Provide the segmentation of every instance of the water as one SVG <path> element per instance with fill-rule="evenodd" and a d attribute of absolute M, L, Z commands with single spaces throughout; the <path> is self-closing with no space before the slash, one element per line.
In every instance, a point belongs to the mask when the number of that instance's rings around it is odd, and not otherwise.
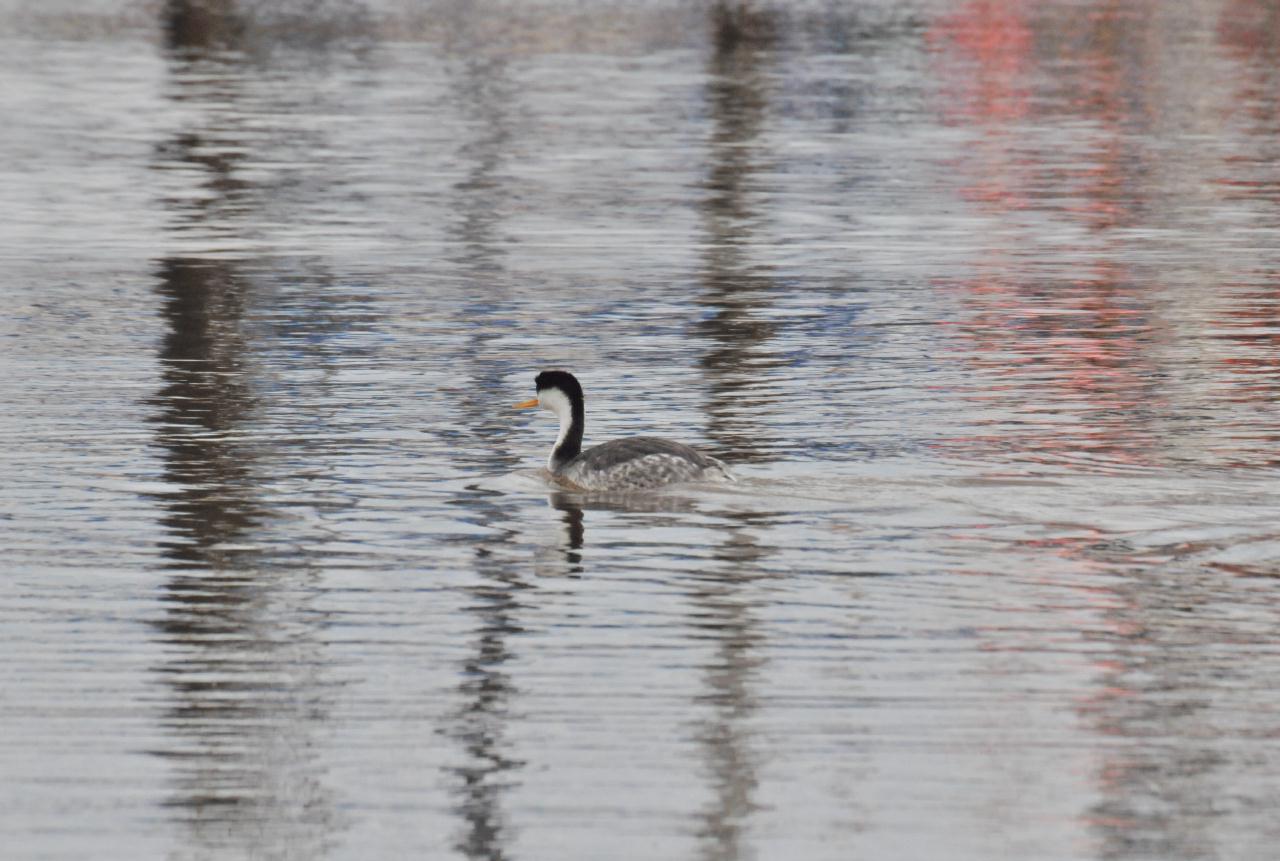
<path fill-rule="evenodd" d="M 10 858 L 340 858 L 1264 858 L 1280 835 L 1275 575 L 1280 574 L 1280 244 L 1276 10 L 1262 1 L 1162 4 L 919 2 L 840 5 L 322 3 L 221 5 L 56 2 L 0 8 L 3 338 L 0 826 Z M 510 412 L 540 368 L 574 368 L 589 392 L 588 442 L 644 431 L 689 441 L 734 464 L 740 483 L 603 499 L 550 492 L 535 474 L 555 434 L 553 417 Z"/>

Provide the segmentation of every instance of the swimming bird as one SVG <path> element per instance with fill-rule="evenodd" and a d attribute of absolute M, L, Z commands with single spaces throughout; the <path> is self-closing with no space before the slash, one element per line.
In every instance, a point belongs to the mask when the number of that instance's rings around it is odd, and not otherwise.
<path fill-rule="evenodd" d="M 559 434 L 548 458 L 547 468 L 557 482 L 575 489 L 591 491 L 648 489 L 676 482 L 704 480 L 734 480 L 725 464 L 686 445 L 661 438 L 640 436 L 611 441 L 582 451 L 582 441 L 585 424 L 585 402 L 583 390 L 578 380 L 567 371 L 554 370 L 538 373 L 535 382 L 537 397 L 513 406 L 518 409 L 540 407 L 556 414 L 560 422 Z"/>

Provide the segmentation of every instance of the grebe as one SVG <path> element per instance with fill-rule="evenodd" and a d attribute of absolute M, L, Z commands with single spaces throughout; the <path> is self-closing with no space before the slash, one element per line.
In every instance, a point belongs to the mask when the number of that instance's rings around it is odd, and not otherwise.
<path fill-rule="evenodd" d="M 612 441 L 583 451 L 581 446 L 585 422 L 584 394 L 581 385 L 573 375 L 564 371 L 544 371 L 535 378 L 537 397 L 515 405 L 519 409 L 541 407 L 555 413 L 560 421 L 559 435 L 548 458 L 547 469 L 558 482 L 573 488 L 587 491 L 648 489 L 680 481 L 713 480 L 734 480 L 724 463 L 680 443 L 653 437 L 636 437 Z"/>

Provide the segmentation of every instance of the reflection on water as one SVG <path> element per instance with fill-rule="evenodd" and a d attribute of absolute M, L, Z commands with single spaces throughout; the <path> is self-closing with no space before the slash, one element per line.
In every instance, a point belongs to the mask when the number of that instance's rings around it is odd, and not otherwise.
<path fill-rule="evenodd" d="M 366 4 L 360 0 L 284 0 L 272 3 L 246 2 L 242 0 L 165 0 L 159 16 L 166 47 L 177 53 L 195 56 L 223 51 L 233 51 L 262 55 L 284 46 L 318 50 L 331 49 L 336 42 L 349 50 L 367 47 L 372 27 Z"/>
<path fill-rule="evenodd" d="M 466 825 L 454 845 L 466 858 L 503 859 L 512 857 L 509 851 L 511 836 L 504 812 L 503 797 L 513 785 L 523 764 L 513 753 L 507 726 L 514 720 L 519 689 L 508 666 L 513 657 L 511 643 L 526 632 L 520 623 L 522 591 L 528 588 L 521 578 L 483 545 L 475 549 L 476 584 L 466 590 L 470 602 L 463 608 L 474 621 L 469 652 L 459 668 L 459 708 L 451 715 L 446 734 L 460 744 L 466 759 L 451 770 L 455 777 L 456 811 Z M 484 522 L 498 524 L 508 516 L 499 502 L 485 503 L 492 495 L 477 491 L 472 500 Z M 498 537 L 507 540 L 515 536 L 508 531 Z"/>
<path fill-rule="evenodd" d="M 711 7 L 709 27 L 713 45 L 709 62 L 706 97 L 712 128 L 708 145 L 708 173 L 702 211 L 705 234 L 701 301 L 710 309 L 695 329 L 711 345 L 698 361 L 708 381 L 708 436 L 717 444 L 717 452 L 732 462 L 742 463 L 766 455 L 777 443 L 752 414 L 768 404 L 768 390 L 760 382 L 786 364 L 769 347 L 776 327 L 758 314 L 775 288 L 767 267 L 750 261 L 751 245 L 760 215 L 751 208 L 761 154 L 758 140 L 767 110 L 769 49 L 776 39 L 774 12 L 736 3 L 718 2 Z"/>
<path fill-rule="evenodd" d="M 22 120 L 1 140 L 7 401 L 0 513 L 14 575 L 0 579 L 0 628 L 12 633 L 0 745 L 0 830 L 21 855 L 210 857 L 661 858 L 1054 857 L 1137 859 L 1269 857 L 1279 796 L 1274 581 L 1280 570 L 1280 312 L 1278 18 L 1275 3 L 1120 4 L 1101 2 L 633 3 L 623 6 L 385 1 L 50 3 L 28 13 L 0 12 L 0 106 Z M 738 484 L 587 496 L 550 489 L 534 477 L 550 428 L 511 415 L 538 369 L 571 366 L 589 382 L 593 436 L 652 433 L 693 442 L 732 462 Z"/>
<path fill-rule="evenodd" d="M 746 839 L 750 816 L 758 808 L 754 799 L 758 756 L 753 749 L 751 722 L 757 708 L 754 682 L 764 663 L 765 636 L 755 619 L 754 599 L 745 593 L 757 579 L 768 576 L 758 565 L 773 552 L 758 541 L 757 532 L 767 530 L 775 515 L 759 512 L 726 511 L 712 514 L 721 525 L 721 542 L 711 550 L 709 565 L 685 572 L 689 639 L 708 650 L 692 705 L 699 714 L 694 733 L 712 799 L 698 813 L 699 858 L 736 860 L 753 854 Z M 563 514 L 565 528 L 560 548 L 569 572 L 583 572 L 584 548 L 589 557 L 592 540 L 590 518 L 609 513 L 656 528 L 678 527 L 684 519 L 703 516 L 702 506 L 695 497 L 676 494 L 583 494 L 555 492 L 548 498 L 552 507 Z"/>
<path fill-rule="evenodd" d="M 239 4 L 233 0 L 205 0 L 199 3 L 188 0 L 167 0 L 162 10 L 161 21 L 166 42 L 171 49 L 178 51 L 204 52 L 221 48 L 233 48 L 243 44 L 246 34 L 247 23 Z"/>
<path fill-rule="evenodd" d="M 1264 318 L 1250 327 L 1268 326 L 1266 303 L 1234 295 L 1246 286 L 1224 281 L 1222 249 L 1208 249 L 1189 274 L 1169 269 L 1163 289 L 1153 289 L 1151 263 L 1141 241 L 1153 231 L 1186 229 L 1167 215 L 1205 207 L 1203 192 L 1230 163 L 1204 157 L 1204 146 L 1180 147 L 1174 177 L 1167 143 L 1146 135 L 1170 119 L 1196 130 L 1218 125 L 1217 109 L 1166 87 L 1185 74 L 1186 53 L 1197 52 L 1204 65 L 1215 65 L 1214 45 L 1192 39 L 1175 53 L 1148 50 L 1153 41 L 1132 35 L 1170 27 L 1161 15 L 1111 10 L 1073 19 L 1050 37 L 1048 27 L 1066 21 L 1055 12 L 1024 6 L 998 12 L 986 4 L 964 4 L 932 32 L 943 67 L 966 70 L 949 76 L 948 111 L 952 123 L 978 128 L 973 146 L 955 161 L 962 193 L 986 219 L 1008 232 L 974 261 L 972 278 L 937 285 L 958 294 L 965 312 L 956 332 L 966 342 L 957 348 L 966 363 L 983 377 L 967 386 L 979 417 L 971 434 L 948 441 L 948 446 L 970 455 L 995 450 L 1049 463 L 1081 458 L 1118 467 L 1149 467 L 1187 461 L 1258 466 L 1273 459 L 1255 421 L 1243 435 L 1221 418 L 1220 393 L 1203 385 L 1211 376 L 1236 389 L 1233 379 L 1206 366 L 1224 352 L 1213 340 L 1251 338 L 1224 331 L 1222 308 L 1246 307 Z M 1086 95 L 1067 101 L 1027 99 L 1028 82 L 1039 63 L 1056 69 L 1054 88 Z M 1075 125 L 1048 136 L 1042 125 L 1067 113 Z M 1172 103 L 1158 108 L 1150 101 L 1166 94 Z"/>
<path fill-rule="evenodd" d="M 173 571 L 165 584 L 164 617 L 155 625 L 166 659 L 156 669 L 172 693 L 164 724 L 172 735 L 154 752 L 173 763 L 174 788 L 168 805 L 189 834 L 182 840 L 193 857 L 218 857 L 230 852 L 261 857 L 315 858 L 329 848 L 337 824 L 332 790 L 326 785 L 314 751 L 329 703 L 325 655 L 317 636 L 308 566 L 267 566 L 256 544 L 257 533 L 274 513 L 262 498 L 261 445 L 252 439 L 258 372 L 247 327 L 250 306 L 257 301 L 254 284 L 233 262 L 169 257 L 161 262 L 157 273 L 165 328 L 160 354 L 165 384 L 156 396 L 155 437 L 164 461 L 166 524 L 172 537 L 163 545 Z M 216 126 L 181 132 L 157 150 L 162 165 L 185 165 L 198 174 L 209 195 L 192 210 L 181 201 L 171 201 L 179 231 L 212 223 L 214 233 L 233 226 L 236 198 L 250 187 L 237 178 L 245 147 L 232 128 Z M 231 3 L 200 6 L 171 1 L 164 11 L 169 46 L 189 53 L 172 61 L 172 97 L 216 114 L 236 104 L 236 89 L 207 84 L 193 70 L 206 49 L 233 45 L 243 29 Z"/>
<path fill-rule="evenodd" d="M 1174 656 L 1171 644 L 1162 642 L 1161 632 L 1148 630 L 1127 634 L 1141 638 L 1156 636 L 1151 644 L 1131 655 L 1122 647 L 1101 679 L 1103 690 L 1086 708 L 1086 713 L 1099 721 L 1099 731 L 1117 738 L 1182 738 L 1205 739 L 1199 743 L 1142 744 L 1133 749 L 1119 744 L 1098 770 L 1097 777 L 1103 800 L 1094 810 L 1094 824 L 1104 840 L 1102 858 L 1153 857 L 1186 858 L 1203 857 L 1215 841 L 1213 833 L 1215 797 L 1224 790 L 1214 773 L 1225 764 L 1214 750 L 1211 727 L 1204 723 L 1213 692 L 1205 686 L 1205 661 Z"/>
<path fill-rule="evenodd" d="M 158 276 L 169 330 L 160 352 L 165 384 L 156 397 L 156 438 L 164 453 L 167 477 L 177 489 L 168 497 L 166 523 L 173 538 L 165 544 L 176 568 L 234 568 L 236 555 L 253 555 L 239 541 L 266 513 L 257 499 L 257 482 L 253 474 L 254 448 L 237 439 L 237 433 L 255 405 L 249 388 L 242 323 L 246 286 L 232 266 L 211 261 L 174 259 L 163 261 Z"/>
<path fill-rule="evenodd" d="M 174 490 L 164 495 L 170 537 L 164 544 L 172 571 L 166 584 L 165 615 L 155 626 L 169 656 L 156 670 L 173 692 L 165 723 L 174 736 L 155 753 L 174 762 L 175 786 L 170 804 L 190 832 L 189 845 L 201 855 L 217 855 L 227 850 L 309 858 L 326 847 L 333 826 L 332 793 L 324 784 L 311 749 L 316 727 L 325 721 L 324 654 L 316 638 L 304 585 L 311 574 L 261 568 L 253 536 L 270 512 L 261 501 L 254 446 L 244 442 L 244 429 L 253 408 L 242 323 L 249 287 L 231 265 L 176 259 L 164 262 L 159 273 L 168 333 L 162 351 L 167 383 L 157 396 L 156 441 L 165 454 L 165 477 Z"/>
<path fill-rule="evenodd" d="M 695 700 L 708 711 L 697 732 L 715 799 L 703 812 L 701 858 L 729 861 L 752 855 L 746 835 L 749 820 L 756 807 L 758 755 L 753 748 L 751 722 L 758 708 L 754 684 L 764 662 L 765 637 L 756 619 L 751 599 L 740 593 L 753 578 L 761 576 L 755 564 L 770 554 L 768 549 L 759 545 L 751 531 L 753 522 L 766 523 L 767 516 L 749 513 L 737 515 L 725 530 L 724 543 L 713 552 L 720 571 L 699 572 L 689 593 L 693 605 L 690 622 L 694 637 L 708 639 L 715 649 L 703 669 L 703 690 Z"/>
<path fill-rule="evenodd" d="M 452 41 L 472 48 L 450 68 L 449 98 L 465 116 L 467 132 L 454 156 L 465 172 L 450 188 L 455 214 L 446 230 L 448 252 L 467 294 L 475 298 L 457 308 L 458 328 L 468 332 L 459 350 L 454 391 L 464 424 L 477 437 L 477 451 L 459 457 L 478 468 L 513 467 L 517 459 L 507 452 L 511 426 L 494 413 L 505 397 L 511 364 L 497 359 L 493 344 L 500 336 L 505 297 L 500 294 L 502 262 L 502 215 L 508 192 L 500 177 L 511 142 L 509 122 L 514 85 L 501 58 L 487 55 L 468 32 L 474 22 L 466 13 L 451 17 Z M 498 860 L 510 858 L 511 827 L 506 814 L 506 797 L 524 767 L 508 738 L 520 690 L 510 668 L 513 646 L 522 634 L 520 595 L 527 588 L 523 574 L 510 568 L 494 551 L 517 536 L 508 525 L 512 513 L 499 495 L 470 486 L 454 504 L 467 506 L 476 525 L 496 531 L 491 541 L 477 542 L 471 562 L 476 578 L 467 589 L 464 610 L 472 622 L 467 653 L 458 668 L 458 706 L 448 718 L 443 733 L 460 745 L 463 759 L 449 770 L 453 776 L 454 811 L 464 824 L 453 845 L 466 858 Z"/>
<path fill-rule="evenodd" d="M 1246 795 L 1261 790 L 1264 797 L 1275 798 L 1274 780 L 1265 776 L 1277 766 L 1275 750 L 1243 752 L 1232 742 L 1274 732 L 1275 721 L 1262 715 L 1267 706 L 1240 692 L 1258 689 L 1257 662 L 1247 657 L 1271 642 L 1267 629 L 1232 625 L 1224 621 L 1231 611 L 1216 577 L 1188 576 L 1171 579 L 1154 576 L 1137 577 L 1117 587 L 1114 607 L 1109 613 L 1105 650 L 1097 655 L 1098 692 L 1081 706 L 1082 717 L 1110 742 L 1095 774 L 1101 797 L 1088 818 L 1100 838 L 1099 858 L 1202 858 L 1217 854 L 1215 847 L 1230 843 L 1241 811 L 1241 778 L 1253 773 L 1272 788 L 1245 789 Z"/>

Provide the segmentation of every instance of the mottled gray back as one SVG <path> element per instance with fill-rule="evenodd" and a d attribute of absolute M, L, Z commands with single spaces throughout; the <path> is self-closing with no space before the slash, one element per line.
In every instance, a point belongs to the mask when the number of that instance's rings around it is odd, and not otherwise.
<path fill-rule="evenodd" d="M 704 477 L 704 472 L 710 469 L 727 476 L 727 471 L 721 462 L 680 443 L 653 437 L 634 437 L 609 442 L 589 449 L 573 460 L 562 472 L 566 478 L 587 489 L 593 489 L 601 481 L 607 481 L 609 486 L 626 486 L 636 488 L 655 487 L 679 481 L 695 480 Z"/>

